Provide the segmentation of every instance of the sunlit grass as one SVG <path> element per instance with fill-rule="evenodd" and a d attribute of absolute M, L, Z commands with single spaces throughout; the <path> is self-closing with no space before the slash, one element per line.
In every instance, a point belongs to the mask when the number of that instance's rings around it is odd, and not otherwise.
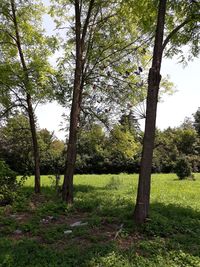
<path fill-rule="evenodd" d="M 200 193 L 200 174 L 195 174 L 195 181 L 191 180 L 179 180 L 175 174 L 152 174 L 151 198 L 151 202 L 161 202 L 167 204 L 173 203 L 180 204 L 185 207 L 189 206 L 195 208 L 200 208 L 200 197 L 198 193 Z M 98 192 L 98 190 L 103 190 L 112 178 L 116 179 L 119 184 L 118 191 L 114 190 L 114 194 L 121 195 L 125 195 L 129 196 L 134 199 L 136 196 L 138 180 L 138 174 L 110 174 L 106 175 L 75 175 L 74 180 L 74 186 L 82 185 L 95 187 Z M 47 176 L 41 176 L 41 186 L 44 187 L 53 185 L 55 181 L 55 177 L 52 175 Z M 34 187 L 34 177 L 30 176 L 25 182 L 24 186 L 30 187 Z M 60 184 L 62 184 L 63 176 L 61 176 Z"/>

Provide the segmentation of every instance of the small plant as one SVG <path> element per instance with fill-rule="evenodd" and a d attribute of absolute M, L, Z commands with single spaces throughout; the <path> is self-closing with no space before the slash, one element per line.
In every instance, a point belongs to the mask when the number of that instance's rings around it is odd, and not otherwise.
<path fill-rule="evenodd" d="M 176 174 L 179 178 L 180 180 L 185 179 L 189 177 L 192 177 L 192 172 L 191 167 L 188 161 L 185 157 L 180 157 L 182 158 L 179 158 L 176 164 L 175 169 Z"/>

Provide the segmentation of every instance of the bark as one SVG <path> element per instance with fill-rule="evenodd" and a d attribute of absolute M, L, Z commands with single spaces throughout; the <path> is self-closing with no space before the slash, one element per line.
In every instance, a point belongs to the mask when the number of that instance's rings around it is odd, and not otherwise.
<path fill-rule="evenodd" d="M 73 203 L 73 178 L 76 159 L 76 147 L 77 139 L 78 125 L 80 113 L 80 103 L 79 103 L 81 87 L 82 67 L 82 58 L 83 56 L 81 38 L 81 23 L 79 1 L 75 0 L 75 14 L 76 20 L 75 24 L 76 32 L 76 62 L 74 82 L 73 98 L 70 116 L 70 125 L 68 145 L 67 152 L 66 165 L 63 184 L 62 191 L 62 199 L 68 203 Z"/>
<path fill-rule="evenodd" d="M 73 203 L 73 180 L 76 158 L 77 152 L 76 154 L 77 137 L 79 120 L 80 116 L 81 106 L 83 87 L 84 82 L 83 81 L 83 73 L 85 61 L 85 58 L 83 58 L 83 54 L 85 49 L 85 40 L 87 32 L 93 6 L 95 0 L 90 0 L 89 6 L 85 22 L 82 28 L 81 25 L 81 10 L 79 0 L 75 0 L 75 21 L 76 43 L 76 64 L 75 69 L 74 84 L 72 104 L 70 116 L 70 122 L 69 137 L 67 151 L 66 164 L 63 184 L 62 189 L 62 199 L 69 204 Z"/>
<path fill-rule="evenodd" d="M 35 171 L 35 185 L 34 187 L 35 193 L 40 193 L 40 158 L 38 144 L 36 131 L 36 127 L 33 108 L 32 105 L 32 101 L 30 93 L 30 83 L 29 78 L 28 71 L 25 60 L 21 44 L 21 41 L 18 26 L 16 15 L 16 13 L 15 0 L 10 0 L 12 12 L 12 17 L 14 25 L 15 31 L 16 39 L 15 39 L 20 59 L 22 67 L 24 74 L 24 85 L 26 92 L 27 112 L 28 110 L 29 121 L 32 138 L 33 150 L 34 159 Z"/>
<path fill-rule="evenodd" d="M 160 0 L 159 4 L 157 21 L 157 25 L 155 39 L 153 55 L 152 65 L 149 71 L 148 83 L 147 102 L 146 118 L 145 125 L 145 129 L 143 143 L 143 148 L 141 161 L 137 196 L 136 204 L 134 212 L 134 218 L 135 222 L 140 224 L 145 222 L 148 217 L 149 213 L 150 198 L 151 174 L 153 153 L 155 136 L 156 119 L 158 96 L 161 77 L 160 72 L 163 50 L 163 40 L 165 19 L 166 7 L 167 0 Z"/>
<path fill-rule="evenodd" d="M 39 193 L 41 192 L 40 183 L 40 158 L 38 145 L 36 129 L 35 121 L 34 117 L 34 113 L 32 105 L 31 97 L 28 93 L 27 95 L 27 100 L 28 110 L 29 122 L 31 131 L 33 148 L 34 160 L 35 172 L 34 189 L 35 193 Z"/>

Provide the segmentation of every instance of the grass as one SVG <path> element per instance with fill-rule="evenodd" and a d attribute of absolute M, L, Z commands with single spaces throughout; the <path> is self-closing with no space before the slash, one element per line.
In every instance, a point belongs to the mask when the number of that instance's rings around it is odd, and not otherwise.
<path fill-rule="evenodd" d="M 41 267 L 51 267 L 64 266 L 77 267 L 81 266 L 88 267 L 119 267 L 123 266 L 154 267 L 200 267 L 200 174 L 195 174 L 196 181 L 188 180 L 178 181 L 175 174 L 164 174 L 152 175 L 151 219 L 146 224 L 140 227 L 134 225 L 132 217 L 137 188 L 137 175 L 122 175 L 75 175 L 75 201 L 73 206 L 66 206 L 57 194 L 51 179 L 47 176 L 42 176 L 42 194 L 38 196 L 33 193 L 33 177 L 29 178 L 22 189 L 18 198 L 12 205 L 0 208 L 0 267 Z M 73 227 L 69 226 L 76 221 L 88 222 L 85 226 Z M 65 230 L 72 230 L 72 233 L 64 234 Z"/>

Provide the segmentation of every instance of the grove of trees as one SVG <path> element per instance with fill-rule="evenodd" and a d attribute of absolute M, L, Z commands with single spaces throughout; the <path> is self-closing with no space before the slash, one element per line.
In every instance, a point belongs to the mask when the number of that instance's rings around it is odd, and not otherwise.
<path fill-rule="evenodd" d="M 73 177 L 75 172 L 84 173 L 102 173 L 139 172 L 139 180 L 134 219 L 137 223 L 143 223 L 149 215 L 151 172 L 174 172 L 180 159 L 184 158 L 195 172 L 200 170 L 199 150 L 200 126 L 200 110 L 195 111 L 193 122 L 188 119 L 180 126 L 161 131 L 156 129 L 156 120 L 157 106 L 161 93 L 171 90 L 171 82 L 160 75 L 163 58 L 178 55 L 183 63 L 188 59 L 182 48 L 187 45 L 189 59 L 199 55 L 199 22 L 200 18 L 198 1 L 144 0 L 140 1 L 68 0 L 53 1 L 46 7 L 38 0 L 2 0 L 0 6 L 0 158 L 5 169 L 9 166 L 14 171 L 21 175 L 35 174 L 35 193 L 40 193 L 40 174 L 64 174 L 62 189 L 62 199 L 69 204 L 73 203 Z M 65 126 L 69 129 L 66 143 L 58 139 L 48 130 L 38 128 L 35 112 L 38 103 L 43 103 L 54 100 L 71 110 Z M 42 26 L 43 16 L 47 14 L 53 18 L 57 35 L 47 36 Z M 50 64 L 50 58 L 57 51 L 60 55 L 56 64 Z M 139 119 L 145 119 L 145 131 L 141 131 L 139 125 Z"/>

